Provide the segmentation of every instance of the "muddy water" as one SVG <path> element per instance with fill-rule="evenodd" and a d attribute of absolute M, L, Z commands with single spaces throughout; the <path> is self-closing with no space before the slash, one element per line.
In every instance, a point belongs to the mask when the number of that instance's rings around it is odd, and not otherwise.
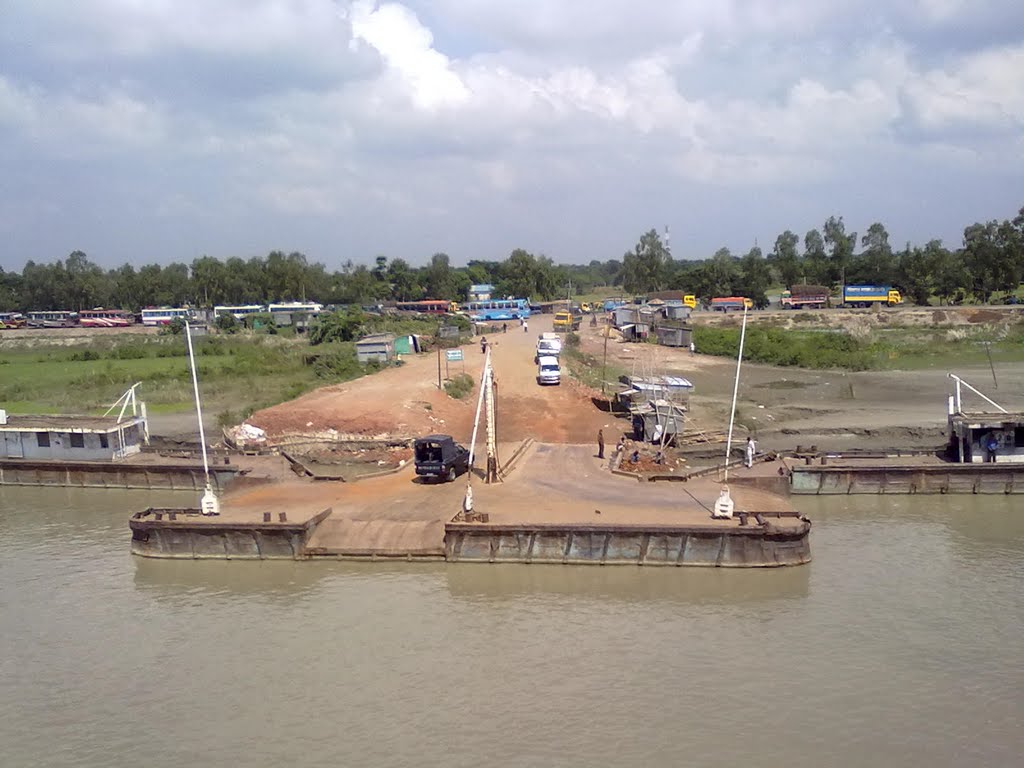
<path fill-rule="evenodd" d="M 128 553 L 127 512 L 151 504 L 182 503 L 182 496 L 75 490 L 0 489 L 0 765 L 107 766 L 480 766 L 579 765 L 1016 766 L 1024 744 L 1024 519 L 1017 500 L 968 498 L 799 500 L 815 521 L 812 565 L 762 572 L 660 569 L 286 563 L 161 562 L 133 559 Z"/>

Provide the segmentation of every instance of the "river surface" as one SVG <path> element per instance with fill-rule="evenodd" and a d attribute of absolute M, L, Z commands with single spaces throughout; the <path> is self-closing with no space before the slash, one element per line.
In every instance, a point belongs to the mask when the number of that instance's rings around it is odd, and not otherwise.
<path fill-rule="evenodd" d="M 137 559 L 129 555 L 128 513 L 147 506 L 192 503 L 191 495 L 63 489 L 0 488 L 0 766 L 485 766 L 1017 766 L 1024 749 L 1024 504 L 1020 498 L 841 497 L 797 502 L 814 519 L 811 565 L 777 570 L 291 562 L 180 562 Z"/>

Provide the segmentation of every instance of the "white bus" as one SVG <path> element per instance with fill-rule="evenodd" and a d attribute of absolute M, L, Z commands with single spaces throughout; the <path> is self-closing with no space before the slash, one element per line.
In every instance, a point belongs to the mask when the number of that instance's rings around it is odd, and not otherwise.
<path fill-rule="evenodd" d="M 297 313 L 318 314 L 323 311 L 323 305 L 311 302 L 281 302 L 267 305 L 267 311 L 272 314 L 277 313 Z"/>
<path fill-rule="evenodd" d="M 264 313 L 268 310 L 262 305 L 250 305 L 228 306 L 221 305 L 214 307 L 214 317 L 226 314 L 231 314 L 238 320 L 243 320 L 246 316 L 256 314 Z"/>
<path fill-rule="evenodd" d="M 159 308 L 145 308 L 141 310 L 142 324 L 145 326 L 157 326 L 168 325 L 172 322 L 177 319 L 184 321 L 191 320 L 193 316 L 192 310 L 187 308 L 179 308 L 161 307 Z"/>

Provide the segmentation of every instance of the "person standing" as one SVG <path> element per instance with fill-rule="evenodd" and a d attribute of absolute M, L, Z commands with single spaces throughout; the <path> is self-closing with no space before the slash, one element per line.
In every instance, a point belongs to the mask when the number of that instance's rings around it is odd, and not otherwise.
<path fill-rule="evenodd" d="M 995 463 L 996 461 L 996 457 L 999 446 L 999 442 L 994 432 L 990 432 L 987 437 L 985 443 L 985 447 L 987 454 L 985 461 Z"/>
<path fill-rule="evenodd" d="M 482 337 L 480 343 L 481 349 L 481 353 L 486 355 L 487 341 L 486 337 Z"/>
<path fill-rule="evenodd" d="M 598 458 L 603 460 L 604 456 L 604 449 L 605 445 L 604 442 L 603 429 L 599 429 L 598 434 L 597 440 L 598 444 Z"/>
<path fill-rule="evenodd" d="M 524 333 L 528 333 L 528 322 L 524 317 L 523 322 Z"/>
<path fill-rule="evenodd" d="M 756 444 L 753 437 L 748 437 L 745 449 L 745 466 L 748 468 L 752 467 L 753 461 L 757 451 Z"/>
<path fill-rule="evenodd" d="M 695 344 L 692 340 L 689 345 L 689 353 L 692 357 L 695 353 Z"/>

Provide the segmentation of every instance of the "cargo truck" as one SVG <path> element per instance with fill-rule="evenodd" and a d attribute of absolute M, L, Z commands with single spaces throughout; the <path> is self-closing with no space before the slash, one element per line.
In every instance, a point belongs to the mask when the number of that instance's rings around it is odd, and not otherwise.
<path fill-rule="evenodd" d="M 819 309 L 827 305 L 830 297 L 830 292 L 827 287 L 819 285 L 793 285 L 790 290 L 783 291 L 780 298 L 780 306 L 784 309 L 797 309 L 802 308 Z"/>
<path fill-rule="evenodd" d="M 842 293 L 842 302 L 845 307 L 867 307 L 884 305 L 895 306 L 900 304 L 904 301 L 899 291 L 890 286 L 870 285 L 844 285 Z"/>
<path fill-rule="evenodd" d="M 711 310 L 726 312 L 733 310 L 740 311 L 753 308 L 753 303 L 751 299 L 744 297 L 718 297 L 711 300 Z"/>
<path fill-rule="evenodd" d="M 555 313 L 553 321 L 553 330 L 556 332 L 569 332 L 579 330 L 581 322 L 581 316 L 570 311 L 559 311 Z"/>

